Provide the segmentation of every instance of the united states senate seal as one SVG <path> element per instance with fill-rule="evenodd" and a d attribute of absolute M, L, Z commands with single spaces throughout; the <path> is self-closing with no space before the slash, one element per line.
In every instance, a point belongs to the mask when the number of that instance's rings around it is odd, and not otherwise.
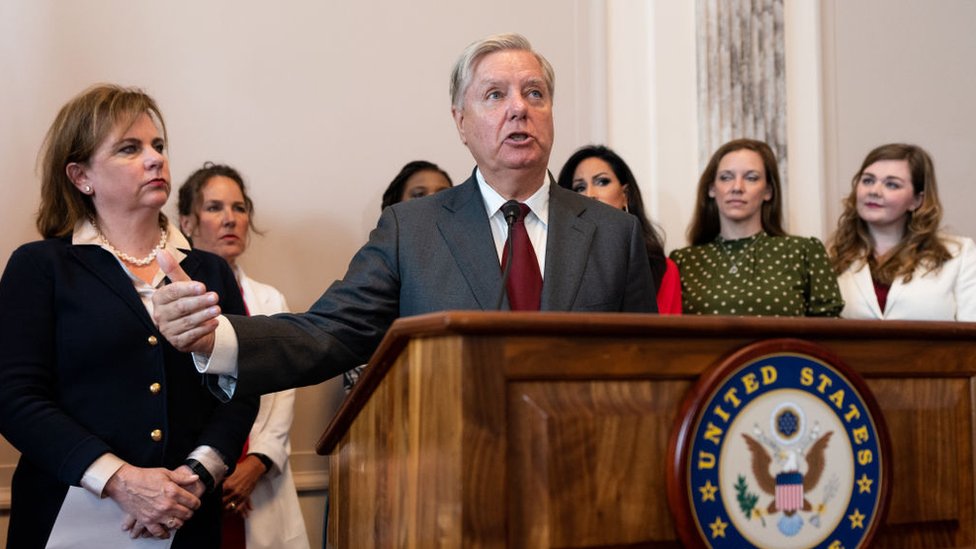
<path fill-rule="evenodd" d="M 824 349 L 808 342 L 782 339 L 758 343 L 741 350 L 704 373 L 686 398 L 671 438 L 672 461 L 669 465 L 669 498 L 682 541 L 689 547 L 742 548 L 865 548 L 885 515 L 890 475 L 887 432 L 878 407 L 864 380 Z"/>

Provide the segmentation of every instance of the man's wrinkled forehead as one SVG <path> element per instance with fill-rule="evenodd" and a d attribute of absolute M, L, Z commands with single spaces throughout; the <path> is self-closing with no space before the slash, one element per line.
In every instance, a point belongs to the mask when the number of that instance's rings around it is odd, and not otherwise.
<path fill-rule="evenodd" d="M 462 97 L 471 89 L 478 89 L 506 87 L 513 81 L 511 77 L 514 69 L 516 78 L 521 87 L 540 87 L 551 93 L 550 87 L 547 81 L 541 64 L 535 54 L 528 50 L 501 50 L 486 53 L 475 60 L 472 64 L 471 76 L 467 88 L 463 90 Z M 501 64 L 488 62 L 490 59 L 513 54 L 519 55 L 519 59 L 514 62 Z"/>

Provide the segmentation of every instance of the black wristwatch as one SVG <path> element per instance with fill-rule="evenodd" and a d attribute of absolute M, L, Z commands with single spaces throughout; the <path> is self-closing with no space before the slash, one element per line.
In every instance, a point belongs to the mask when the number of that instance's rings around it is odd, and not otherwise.
<path fill-rule="evenodd" d="M 184 464 L 188 466 L 194 474 L 196 474 L 205 487 L 205 491 L 209 493 L 215 489 L 215 480 L 211 473 L 196 459 L 189 458 L 184 461 Z"/>

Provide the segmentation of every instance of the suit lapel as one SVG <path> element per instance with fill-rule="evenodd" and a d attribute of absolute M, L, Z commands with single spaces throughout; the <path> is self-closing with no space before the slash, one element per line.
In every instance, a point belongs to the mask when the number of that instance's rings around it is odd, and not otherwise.
<path fill-rule="evenodd" d="M 125 303 L 148 329 L 155 332 L 157 329 L 141 300 L 131 280 L 122 269 L 115 258 L 105 250 L 98 246 L 88 245 L 69 245 L 68 250 L 81 264 L 91 272 Z M 191 279 L 195 279 L 200 266 L 199 258 L 193 255 L 189 255 L 179 264 Z"/>
<path fill-rule="evenodd" d="M 437 223 L 438 228 L 459 268 L 482 310 L 494 310 L 501 285 L 501 275 L 499 261 L 483 199 L 481 197 L 477 182 L 473 176 L 462 184 L 451 201 L 445 203 Z"/>
<path fill-rule="evenodd" d="M 550 188 L 549 221 L 544 280 L 542 292 L 541 310 L 567 311 L 571 309 L 577 295 L 596 228 L 594 224 L 580 217 L 586 209 L 585 204 L 574 204 L 565 198 L 567 191 L 551 183 Z"/>
<path fill-rule="evenodd" d="M 147 328 L 154 332 L 156 329 L 131 280 L 125 273 L 111 253 L 98 246 L 90 245 L 69 245 L 68 250 L 81 264 L 91 272 L 125 303 Z"/>
<path fill-rule="evenodd" d="M 866 305 L 867 308 L 875 318 L 884 319 L 884 313 L 881 309 L 875 291 L 869 268 L 866 264 L 861 263 L 859 269 L 853 273 L 853 280 L 858 290 L 859 296 Z M 889 304 L 891 297 L 889 294 Z M 886 308 L 890 310 L 890 306 Z"/>
<path fill-rule="evenodd" d="M 897 276 L 889 289 L 885 311 L 887 313 L 895 312 L 895 307 L 905 288 L 902 276 Z M 914 274 L 914 281 L 922 276 L 922 270 L 917 268 Z"/>
<path fill-rule="evenodd" d="M 179 263 L 181 267 L 190 279 L 197 280 L 199 270 L 201 265 L 201 261 L 199 255 L 190 254 L 188 250 L 181 250 L 188 255 Z M 171 281 L 166 277 L 166 282 L 167 284 Z"/>

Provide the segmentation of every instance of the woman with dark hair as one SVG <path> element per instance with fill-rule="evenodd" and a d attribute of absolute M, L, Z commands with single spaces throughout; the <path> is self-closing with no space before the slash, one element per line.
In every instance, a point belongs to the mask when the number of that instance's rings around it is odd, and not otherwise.
<path fill-rule="evenodd" d="M 308 549 L 309 543 L 289 462 L 290 447 L 290 430 L 294 415 L 295 389 L 261 395 L 259 411 L 249 435 L 246 450 L 239 460 L 235 471 L 225 481 L 222 488 L 225 519 L 223 547 L 245 547 L 249 549 Z M 178 207 L 181 231 L 193 241 L 195 247 L 218 255 L 228 262 L 235 274 L 248 313 L 269 315 L 289 311 L 284 295 L 274 287 L 254 280 L 245 274 L 237 259 L 246 251 L 253 225 L 254 205 L 240 173 L 232 167 L 208 162 L 189 176 L 180 189 Z"/>
<path fill-rule="evenodd" d="M 577 150 L 567 161 L 561 170 L 557 181 L 559 186 L 590 197 L 635 215 L 639 220 L 657 293 L 658 313 L 663 314 L 681 314 L 682 302 L 680 279 L 677 267 L 673 262 L 665 257 L 662 238 L 654 225 L 646 216 L 640 190 L 632 171 L 620 156 L 605 146 L 591 145 Z"/>
<path fill-rule="evenodd" d="M 942 206 L 939 200 L 933 162 L 925 150 L 915 145 L 895 143 L 883 145 L 871 151 L 852 180 L 851 192 L 844 202 L 844 209 L 831 243 L 831 259 L 845 302 L 841 317 L 868 319 L 940 320 L 976 321 L 976 248 L 972 239 L 941 233 Z"/>
<path fill-rule="evenodd" d="M 402 201 L 418 198 L 439 192 L 453 186 L 450 176 L 435 164 L 427 161 L 419 160 L 407 163 L 400 171 L 386 189 L 382 197 L 381 210 Z"/>
<path fill-rule="evenodd" d="M 767 143 L 749 139 L 738 139 L 725 144 L 713 154 L 698 182 L 696 211 L 688 232 L 691 246 L 673 252 L 671 256 L 681 271 L 685 313 L 701 314 L 763 316 L 838 316 L 843 305 L 836 279 L 830 267 L 823 244 L 818 239 L 790 236 L 782 229 L 781 214 L 782 191 L 776 159 Z"/>
<path fill-rule="evenodd" d="M 138 541 L 140 547 L 218 548 L 220 539 L 220 494 L 215 489 L 233 468 L 257 411 L 256 398 L 221 404 L 202 381 L 189 354 L 176 351 L 160 333 L 152 318 L 152 294 L 166 282 L 156 256 L 164 251 L 174 257 L 189 276 L 217 292 L 222 310 L 242 314 L 244 307 L 230 268 L 217 257 L 195 250 L 161 212 L 171 191 L 165 125 L 155 101 L 141 90 L 101 84 L 82 92 L 63 107 L 48 131 L 41 155 L 41 201 L 36 224 L 44 240 L 25 244 L 11 255 L 0 283 L 0 411 L 0 431 L 22 454 L 12 481 L 12 502 L 7 542 L 9 547 L 129 547 L 130 537 L 156 537 Z"/>

